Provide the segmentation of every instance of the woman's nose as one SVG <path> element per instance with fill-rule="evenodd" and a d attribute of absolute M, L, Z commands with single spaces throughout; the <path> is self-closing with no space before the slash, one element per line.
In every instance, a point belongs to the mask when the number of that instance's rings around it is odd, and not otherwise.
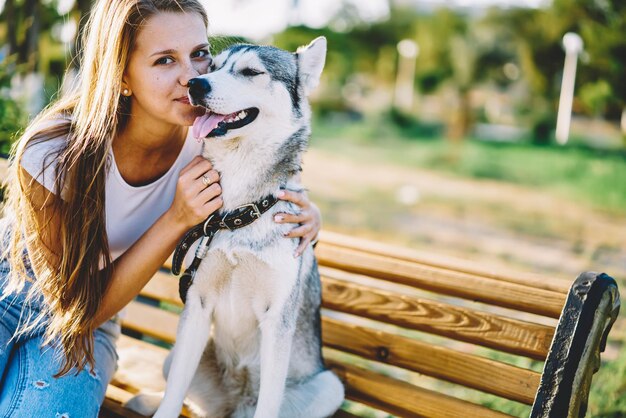
<path fill-rule="evenodd" d="M 180 84 L 184 86 L 188 86 L 190 81 L 191 80 L 200 75 L 200 74 L 191 62 L 190 64 L 186 66 L 185 70 L 181 76 L 180 83 Z"/>

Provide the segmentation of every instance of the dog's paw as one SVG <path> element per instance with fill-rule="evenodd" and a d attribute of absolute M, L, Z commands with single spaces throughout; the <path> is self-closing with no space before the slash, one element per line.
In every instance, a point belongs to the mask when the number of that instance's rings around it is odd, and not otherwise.
<path fill-rule="evenodd" d="M 130 399 L 122 405 L 126 408 L 145 416 L 152 416 L 157 410 L 163 398 L 163 392 L 159 392 L 155 393 L 140 393 Z"/>

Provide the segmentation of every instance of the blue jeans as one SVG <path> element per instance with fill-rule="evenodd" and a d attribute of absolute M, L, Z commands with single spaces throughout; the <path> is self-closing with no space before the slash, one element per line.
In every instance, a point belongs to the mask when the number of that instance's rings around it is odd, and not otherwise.
<path fill-rule="evenodd" d="M 103 401 L 108 383 L 111 379 L 117 366 L 117 354 L 115 350 L 115 342 L 120 333 L 120 325 L 110 320 L 94 332 L 94 349 L 95 367 L 93 373 L 88 366 L 77 374 L 75 370 L 60 378 L 53 377 L 60 369 L 61 363 L 57 350 L 51 346 L 42 347 L 42 331 L 37 331 L 25 336 L 12 338 L 22 315 L 27 311 L 38 311 L 37 304 L 24 306 L 24 296 L 27 289 L 19 294 L 11 295 L 0 302 L 0 418 L 45 418 L 86 418 L 97 417 L 100 406 Z M 0 265 L 0 292 L 5 287 L 10 268 L 7 260 L 1 260 Z"/>

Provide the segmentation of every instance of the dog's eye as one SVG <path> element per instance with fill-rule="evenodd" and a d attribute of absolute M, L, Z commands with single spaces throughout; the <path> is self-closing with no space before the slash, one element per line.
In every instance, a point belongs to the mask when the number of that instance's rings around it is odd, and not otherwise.
<path fill-rule="evenodd" d="M 245 76 L 254 76 L 262 74 L 265 74 L 261 71 L 260 71 L 250 68 L 243 68 L 245 69 L 241 70 L 241 74 Z"/>

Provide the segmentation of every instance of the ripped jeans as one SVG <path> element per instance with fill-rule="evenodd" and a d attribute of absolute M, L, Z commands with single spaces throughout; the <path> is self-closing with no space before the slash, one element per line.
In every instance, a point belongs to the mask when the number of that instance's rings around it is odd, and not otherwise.
<path fill-rule="evenodd" d="M 110 320 L 95 331 L 94 346 L 95 367 L 93 373 L 88 366 L 77 374 L 75 370 L 60 378 L 53 377 L 60 369 L 61 364 L 57 350 L 50 346 L 42 347 L 42 332 L 34 332 L 26 336 L 13 337 L 24 309 L 38 309 L 30 304 L 27 308 L 23 305 L 25 290 L 19 294 L 9 296 L 0 302 L 0 418 L 96 418 L 103 401 L 108 383 L 112 377 L 117 365 L 117 354 L 115 350 L 115 342 L 120 333 L 120 325 Z M 1 260 L 0 265 L 0 296 L 11 268 L 6 260 Z"/>

